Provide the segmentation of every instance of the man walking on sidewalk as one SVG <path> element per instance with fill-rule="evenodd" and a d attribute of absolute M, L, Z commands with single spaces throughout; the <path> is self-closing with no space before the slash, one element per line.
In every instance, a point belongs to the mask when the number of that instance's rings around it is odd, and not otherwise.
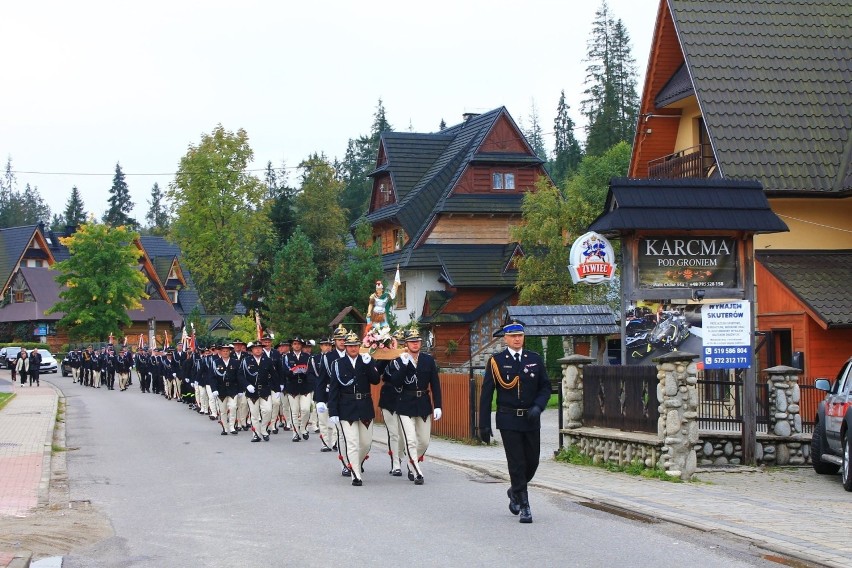
<path fill-rule="evenodd" d="M 31 353 L 29 363 L 29 385 L 32 386 L 34 382 L 36 386 L 40 386 L 40 368 L 42 361 L 42 357 L 37 348 L 34 348 Z"/>
<path fill-rule="evenodd" d="M 508 494 L 510 513 L 520 516 L 520 523 L 532 523 L 527 486 L 532 479 L 538 467 L 540 450 L 540 414 L 548 403 L 551 388 L 543 360 L 539 354 L 523 349 L 524 339 L 524 327 L 520 322 L 514 321 L 502 328 L 507 348 L 491 357 L 487 364 L 481 392 L 479 420 L 480 437 L 486 444 L 491 442 L 491 410 L 495 389 L 497 402 L 496 425 L 500 431 L 504 447 L 511 484 Z"/>

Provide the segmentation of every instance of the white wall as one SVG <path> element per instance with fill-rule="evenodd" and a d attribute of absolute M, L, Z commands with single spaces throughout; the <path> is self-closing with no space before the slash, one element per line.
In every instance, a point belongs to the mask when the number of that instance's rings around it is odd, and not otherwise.
<path fill-rule="evenodd" d="M 406 283 L 407 293 L 406 308 L 398 309 L 395 304 L 393 309 L 395 318 L 399 325 L 406 325 L 411 321 L 410 314 L 413 310 L 415 321 L 421 314 L 427 291 L 442 291 L 446 288 L 444 284 L 438 280 L 439 272 L 435 270 L 426 271 L 420 270 L 400 270 L 401 281 Z M 386 273 L 384 278 L 386 287 L 391 286 L 394 279 L 395 272 Z"/>

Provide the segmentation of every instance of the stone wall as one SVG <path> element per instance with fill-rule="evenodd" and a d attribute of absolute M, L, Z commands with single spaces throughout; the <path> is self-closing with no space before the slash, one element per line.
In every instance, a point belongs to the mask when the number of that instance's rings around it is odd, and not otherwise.
<path fill-rule="evenodd" d="M 810 463 L 809 443 L 811 434 L 799 434 L 794 436 L 782 437 L 766 434 L 758 434 L 755 452 L 755 461 L 757 465 L 773 466 L 794 465 L 802 465 Z M 742 463 L 741 433 L 737 432 L 710 432 L 702 431 L 695 449 L 699 466 L 713 466 L 738 465 Z"/>

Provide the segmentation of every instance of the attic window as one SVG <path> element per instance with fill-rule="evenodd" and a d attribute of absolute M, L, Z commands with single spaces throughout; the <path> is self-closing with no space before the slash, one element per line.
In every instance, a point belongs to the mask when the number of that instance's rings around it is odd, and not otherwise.
<path fill-rule="evenodd" d="M 492 189 L 497 190 L 515 190 L 515 177 L 514 173 L 498 172 L 494 172 L 492 175 Z"/>
<path fill-rule="evenodd" d="M 382 200 L 386 203 L 390 201 L 390 192 L 386 185 L 387 184 L 381 183 L 379 189 L 380 195 L 382 196 Z"/>
<path fill-rule="evenodd" d="M 23 290 L 18 290 L 14 292 L 14 303 L 23 303 L 25 300 L 25 295 Z"/>

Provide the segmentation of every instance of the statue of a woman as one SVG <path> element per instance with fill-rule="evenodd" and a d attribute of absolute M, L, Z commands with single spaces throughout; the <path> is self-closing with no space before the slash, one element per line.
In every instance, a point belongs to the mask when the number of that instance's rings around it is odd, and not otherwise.
<path fill-rule="evenodd" d="M 385 292 L 381 281 L 377 281 L 374 293 L 370 295 L 367 311 L 367 324 L 379 327 L 386 322 L 386 312 L 390 304 L 395 298 L 399 283 L 395 281 L 390 292 Z"/>

